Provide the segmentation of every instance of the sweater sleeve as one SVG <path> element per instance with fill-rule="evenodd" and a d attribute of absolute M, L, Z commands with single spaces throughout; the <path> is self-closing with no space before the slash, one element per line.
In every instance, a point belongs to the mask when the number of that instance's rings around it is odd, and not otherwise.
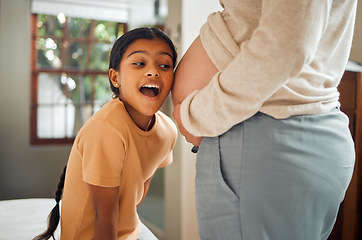
<path fill-rule="evenodd" d="M 259 110 L 265 101 L 269 98 L 293 77 L 299 74 L 303 67 L 313 60 L 320 40 L 326 28 L 330 7 L 330 1 L 310 0 L 298 0 L 294 1 L 284 0 L 265 0 L 262 4 L 261 15 L 258 27 L 256 27 L 249 40 L 243 41 L 240 45 L 240 51 L 223 70 L 214 76 L 206 87 L 201 90 L 192 92 L 183 102 L 181 106 L 181 120 L 186 129 L 195 136 L 217 136 L 229 130 L 232 126 L 249 118 Z M 212 22 L 209 19 L 206 25 L 226 25 L 222 22 Z M 211 37 L 208 41 L 215 41 Z M 218 29 L 212 26 L 209 29 Z M 217 32 L 212 34 L 217 37 Z"/>

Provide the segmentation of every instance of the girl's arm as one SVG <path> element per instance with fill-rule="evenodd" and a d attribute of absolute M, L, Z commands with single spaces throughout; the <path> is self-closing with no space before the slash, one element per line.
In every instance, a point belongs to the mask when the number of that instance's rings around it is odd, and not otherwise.
<path fill-rule="evenodd" d="M 101 187 L 89 184 L 87 184 L 89 189 L 93 204 L 96 213 L 95 217 L 94 236 L 94 240 L 102 239 L 117 240 L 117 232 L 119 209 L 119 187 Z"/>

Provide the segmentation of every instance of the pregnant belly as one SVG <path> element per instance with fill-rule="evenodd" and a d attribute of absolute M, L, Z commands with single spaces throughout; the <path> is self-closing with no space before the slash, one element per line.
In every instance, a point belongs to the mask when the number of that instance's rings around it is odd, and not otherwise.
<path fill-rule="evenodd" d="M 171 92 L 173 105 L 174 106 L 181 103 L 187 96 L 195 90 L 199 90 L 206 86 L 214 75 L 219 71 L 217 69 L 208 56 L 202 45 L 199 37 L 197 37 L 186 52 L 179 63 L 175 72 L 175 77 L 173 87 Z"/>

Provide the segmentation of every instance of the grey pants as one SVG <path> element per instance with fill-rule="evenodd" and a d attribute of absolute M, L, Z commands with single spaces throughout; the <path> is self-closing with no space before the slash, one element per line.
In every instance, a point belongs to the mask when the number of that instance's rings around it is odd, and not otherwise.
<path fill-rule="evenodd" d="M 354 145 L 348 127 L 348 118 L 337 109 L 333 109 L 330 113 L 317 115 L 294 116 L 284 120 L 277 120 L 264 114 L 260 113 L 237 125 L 221 136 L 212 138 L 203 138 L 197 157 L 196 168 L 196 205 L 200 239 L 245 240 L 316 240 L 327 239 L 333 228 L 339 207 L 352 176 L 355 158 Z"/>

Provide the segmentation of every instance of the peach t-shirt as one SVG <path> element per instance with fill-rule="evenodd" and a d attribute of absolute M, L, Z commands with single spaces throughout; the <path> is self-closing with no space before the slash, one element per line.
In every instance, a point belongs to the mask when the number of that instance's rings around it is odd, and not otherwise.
<path fill-rule="evenodd" d="M 128 114 L 122 102 L 117 98 L 107 103 L 96 113 L 92 116 L 79 132 L 73 145 L 68 162 L 61 208 L 61 240 L 88 240 L 93 239 L 95 212 L 87 185 L 87 183 L 98 186 L 107 187 L 119 187 L 120 207 L 118 226 L 118 239 L 137 239 L 140 228 L 140 222 L 136 207 L 144 195 L 144 182 L 154 174 L 157 168 L 164 167 L 172 162 L 172 152 L 177 136 L 177 128 L 170 118 L 160 112 L 156 113 L 156 120 L 152 130 L 145 132 L 137 127 Z"/>

